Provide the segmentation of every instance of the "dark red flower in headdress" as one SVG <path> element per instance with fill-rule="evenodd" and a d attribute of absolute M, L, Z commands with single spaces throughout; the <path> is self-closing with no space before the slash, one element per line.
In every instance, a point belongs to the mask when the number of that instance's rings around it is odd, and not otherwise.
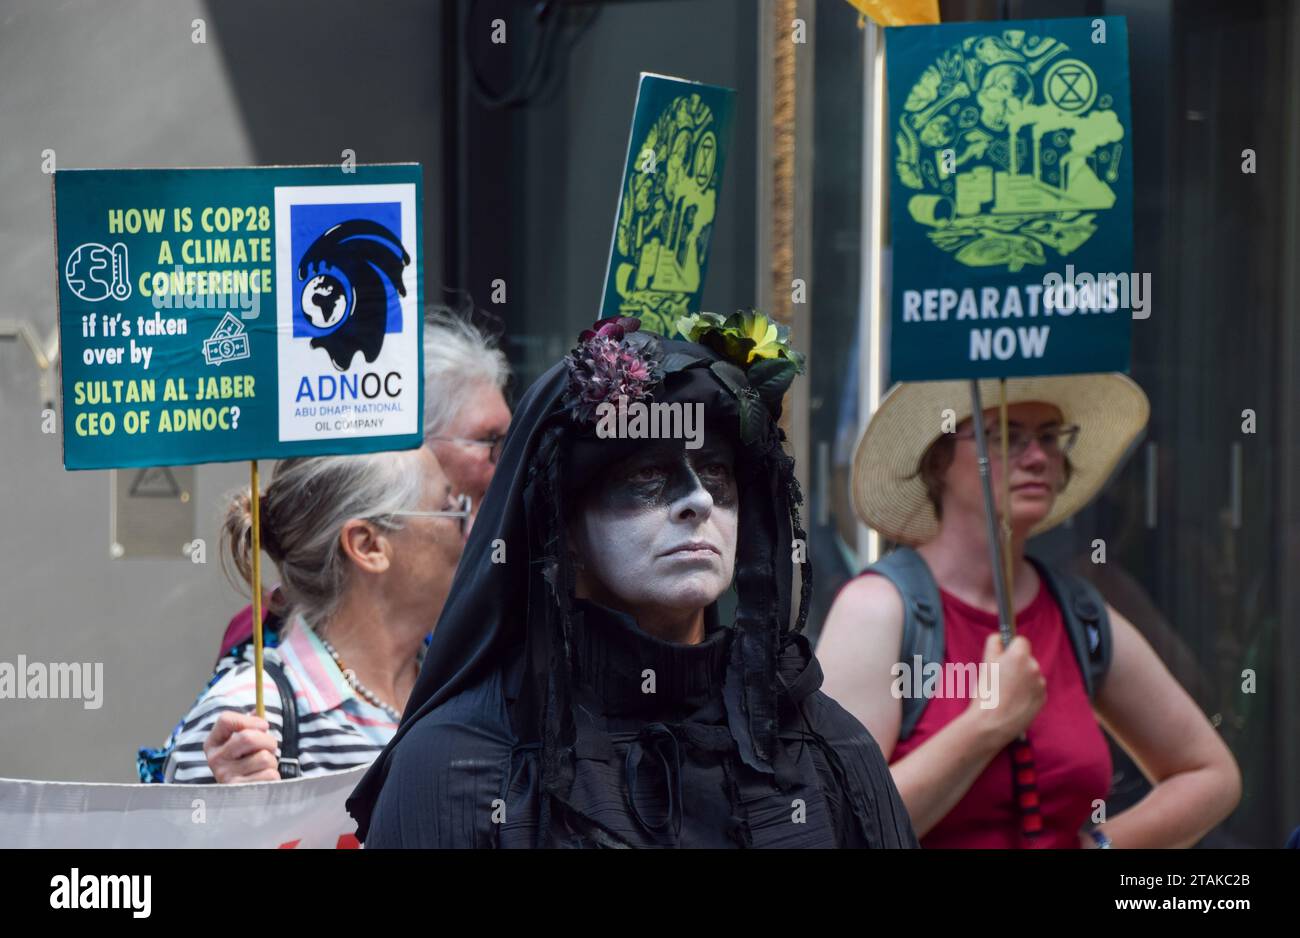
<path fill-rule="evenodd" d="M 627 397 L 628 402 L 652 399 L 652 389 L 662 378 L 657 357 L 657 344 L 648 334 L 644 334 L 649 341 L 628 342 L 628 336 L 639 331 L 641 322 L 633 317 L 612 317 L 598 321 L 579 335 L 579 345 L 572 350 L 566 360 L 569 372 L 569 382 L 563 402 L 579 423 L 593 422 L 597 415 L 597 408 L 604 403 L 617 404 L 619 396 Z"/>

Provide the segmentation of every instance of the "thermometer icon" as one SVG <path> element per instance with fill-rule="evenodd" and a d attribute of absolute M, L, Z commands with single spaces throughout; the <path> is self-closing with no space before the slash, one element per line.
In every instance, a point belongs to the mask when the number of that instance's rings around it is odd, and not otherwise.
<path fill-rule="evenodd" d="M 111 298 L 120 301 L 126 300 L 132 294 L 129 280 L 127 246 L 119 241 L 110 248 L 100 243 L 84 243 L 72 251 L 65 264 L 65 281 L 70 290 L 80 299 L 91 302 L 96 302 Z"/>
<path fill-rule="evenodd" d="M 112 273 L 111 292 L 114 299 L 121 301 L 127 299 L 131 292 L 127 262 L 127 250 L 125 244 L 118 242 L 112 246 Z"/>

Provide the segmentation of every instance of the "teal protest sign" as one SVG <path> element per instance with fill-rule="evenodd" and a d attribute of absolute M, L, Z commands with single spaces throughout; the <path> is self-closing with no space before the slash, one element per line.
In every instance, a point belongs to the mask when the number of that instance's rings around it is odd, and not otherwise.
<path fill-rule="evenodd" d="M 960 23 L 886 29 L 893 257 L 890 347 L 890 377 L 897 381 L 1123 371 L 1128 369 L 1131 319 L 1146 316 L 1150 280 L 1133 272 L 1133 164 L 1126 24 L 1120 16 L 1073 19 Z"/>
<path fill-rule="evenodd" d="M 421 445 L 423 415 L 421 170 L 416 164 L 376 166 L 215 169 L 58 171 L 54 182 L 65 468 L 72 469 L 153 466 L 403 449 Z"/>
<path fill-rule="evenodd" d="M 646 328 L 664 335 L 675 335 L 677 318 L 699 309 L 732 125 L 734 91 L 721 87 L 643 73 L 640 77 L 601 305 L 601 317 L 638 316 Z"/>

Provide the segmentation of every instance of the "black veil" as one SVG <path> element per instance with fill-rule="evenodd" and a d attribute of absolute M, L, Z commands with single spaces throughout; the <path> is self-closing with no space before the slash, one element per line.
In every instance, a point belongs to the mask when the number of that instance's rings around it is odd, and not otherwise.
<path fill-rule="evenodd" d="M 572 778 L 570 750 L 574 739 L 569 642 L 574 576 L 563 541 L 568 497 L 636 441 L 604 440 L 592 447 L 592 428 L 575 423 L 563 401 L 570 377 L 563 360 L 540 377 L 521 399 L 398 731 L 346 802 L 364 841 L 371 814 L 390 767 L 394 747 L 420 718 L 483 678 L 521 649 L 525 660 L 524 685 L 510 718 L 520 743 L 541 743 L 543 796 L 540 825 L 543 841 L 552 798 L 563 803 Z M 744 384 L 744 372 L 732 366 L 725 383 L 713 369 L 723 359 L 711 349 L 692 342 L 656 339 L 662 357 L 663 383 L 654 393 L 655 402 L 702 402 L 711 424 L 739 425 L 738 408 L 759 408 L 759 432 L 737 447 L 735 464 L 739 498 L 739 523 L 735 575 L 738 603 L 724 692 L 729 727 L 742 761 L 759 772 L 772 773 L 777 731 L 778 660 L 784 648 L 804 627 L 811 587 L 811 567 L 803 561 L 798 614 L 792 618 L 794 541 L 806 539 L 797 514 L 802 497 L 778 427 L 779 407 L 764 406 Z"/>

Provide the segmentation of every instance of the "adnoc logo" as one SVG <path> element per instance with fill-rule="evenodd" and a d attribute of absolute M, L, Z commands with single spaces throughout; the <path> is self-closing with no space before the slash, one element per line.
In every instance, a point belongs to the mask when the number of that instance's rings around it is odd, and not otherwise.
<path fill-rule="evenodd" d="M 276 187 L 275 192 L 276 274 L 282 287 L 276 294 L 277 393 L 279 408 L 279 439 L 285 442 L 420 433 L 421 398 L 420 227 L 417 183 L 411 182 Z M 418 167 L 370 167 L 373 174 L 391 177 L 410 173 L 418 179 Z"/>
<path fill-rule="evenodd" d="M 937 56 L 911 88 L 897 123 L 895 168 L 900 184 L 916 192 L 906 202 L 907 215 L 926 228 L 929 241 L 967 267 L 1001 267 L 1014 274 L 1028 265 L 1045 265 L 1076 250 L 1096 233 L 1098 214 L 1114 207 L 1126 132 L 1093 68 L 1057 39 L 1008 28 L 997 34 L 969 36 Z"/>
<path fill-rule="evenodd" d="M 401 300 L 406 294 L 402 270 L 412 261 L 401 241 L 401 203 L 297 204 L 291 206 L 293 256 L 297 259 L 293 319 L 293 337 L 310 337 L 310 347 L 324 350 L 337 371 L 349 370 L 358 351 L 369 364 L 377 359 L 388 333 L 403 331 Z"/>

